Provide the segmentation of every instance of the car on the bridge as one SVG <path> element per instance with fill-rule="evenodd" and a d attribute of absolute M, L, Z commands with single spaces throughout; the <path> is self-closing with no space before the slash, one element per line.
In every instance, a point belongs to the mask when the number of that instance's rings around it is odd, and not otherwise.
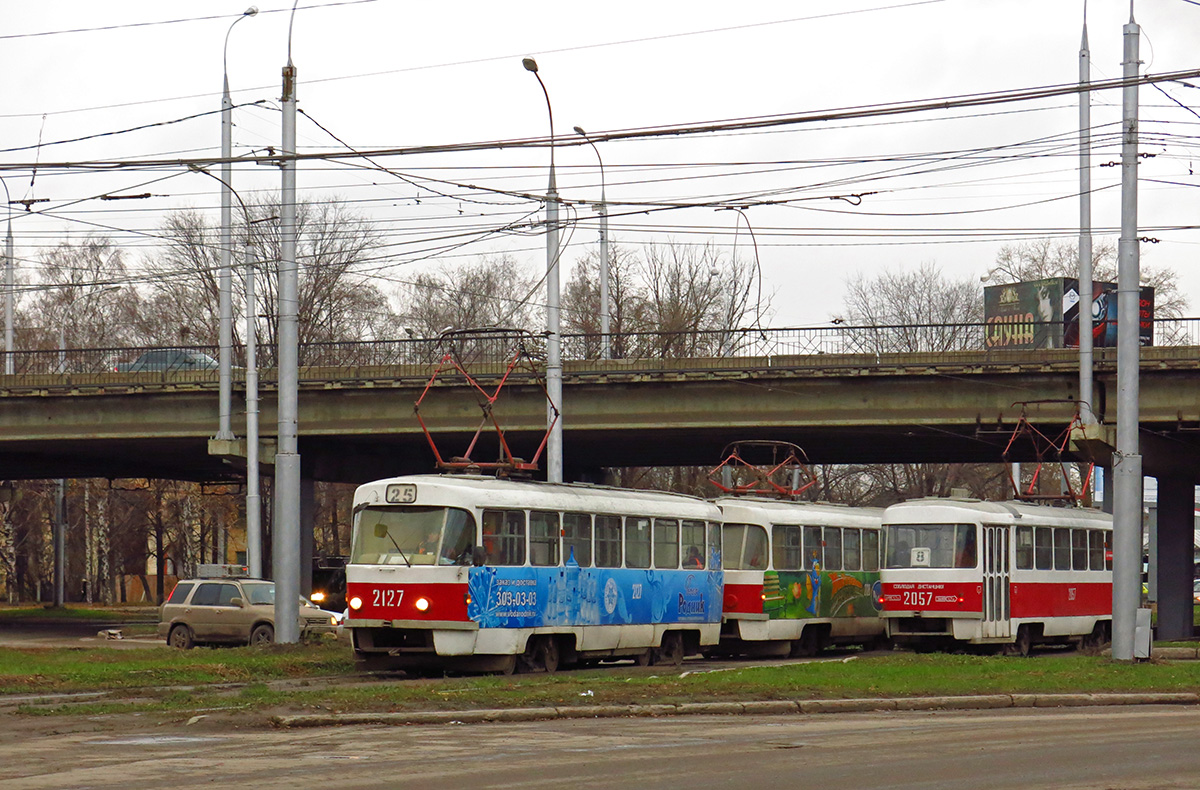
<path fill-rule="evenodd" d="M 206 370 L 216 370 L 219 366 L 218 362 L 202 352 L 190 349 L 167 348 L 146 351 L 132 362 L 118 363 L 113 371 L 118 372 L 173 371 Z"/>
<path fill-rule="evenodd" d="M 266 645 L 274 642 L 275 634 L 274 610 L 275 586 L 273 582 L 259 579 L 222 577 L 180 580 L 161 608 L 158 635 L 174 648 L 188 649 L 197 644 L 235 644 Z M 336 632 L 342 615 L 319 609 L 306 599 L 300 598 L 299 623 L 301 636 Z"/>

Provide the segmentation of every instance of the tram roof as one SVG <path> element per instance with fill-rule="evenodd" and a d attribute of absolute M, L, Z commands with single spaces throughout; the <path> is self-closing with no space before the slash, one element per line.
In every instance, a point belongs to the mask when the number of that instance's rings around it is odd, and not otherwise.
<path fill-rule="evenodd" d="M 836 503 L 788 500 L 763 497 L 731 496 L 716 498 L 715 503 L 721 507 L 727 521 L 747 520 L 756 516 L 775 523 L 790 524 L 865 527 L 879 527 L 885 510 L 874 507 L 857 507 Z"/>
<path fill-rule="evenodd" d="M 883 523 L 919 523 L 933 519 L 941 521 L 960 519 L 986 521 L 992 523 L 1033 524 L 1055 526 L 1111 526 L 1112 516 L 1094 508 L 1059 507 L 1015 501 L 990 501 L 956 498 L 930 497 L 906 501 L 890 506 L 883 513 Z"/>
<path fill-rule="evenodd" d="M 690 495 L 650 490 L 637 490 L 582 483 L 550 483 L 539 481 L 502 479 L 481 475 L 449 475 L 425 474 L 382 479 L 359 486 L 355 494 L 355 502 L 363 501 L 371 491 L 383 491 L 389 484 L 415 484 L 420 489 L 432 489 L 451 496 L 454 491 L 471 491 L 488 496 L 486 504 L 498 507 L 540 507 L 566 509 L 607 510 L 631 511 L 629 506 L 635 503 L 678 511 L 678 515 L 719 520 L 719 514 L 715 505 L 707 500 Z M 645 514 L 658 516 L 663 514 L 657 510 Z M 382 504 L 382 496 L 377 501 Z"/>

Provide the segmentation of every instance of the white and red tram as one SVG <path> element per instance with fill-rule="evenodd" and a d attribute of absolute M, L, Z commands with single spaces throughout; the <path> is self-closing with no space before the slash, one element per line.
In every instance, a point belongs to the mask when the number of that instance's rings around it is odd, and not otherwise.
<path fill-rule="evenodd" d="M 884 623 L 879 617 L 879 536 L 883 509 L 741 496 L 716 499 L 723 515 L 724 612 L 720 646 L 715 652 L 761 655 L 812 655 L 829 644 L 872 644 L 884 638 Z"/>
<path fill-rule="evenodd" d="M 376 481 L 359 487 L 355 494 L 351 556 L 346 566 L 349 627 L 359 665 L 376 668 L 468 669 L 510 672 L 521 666 L 552 671 L 561 664 L 628 656 L 642 663 L 678 663 L 683 656 L 717 643 L 720 629 L 722 581 L 720 511 L 713 503 L 683 495 L 572 484 L 552 484 L 463 475 L 421 475 Z"/>
<path fill-rule="evenodd" d="M 1106 641 L 1111 631 L 1112 574 L 1111 547 L 1112 517 L 1096 510 L 950 498 L 926 498 L 889 506 L 883 514 L 884 556 L 880 572 L 882 613 L 890 637 L 898 643 L 934 647 L 955 643 L 1007 646 L 1013 651 L 1026 655 L 1032 643 L 1080 640 L 1092 643 Z"/>

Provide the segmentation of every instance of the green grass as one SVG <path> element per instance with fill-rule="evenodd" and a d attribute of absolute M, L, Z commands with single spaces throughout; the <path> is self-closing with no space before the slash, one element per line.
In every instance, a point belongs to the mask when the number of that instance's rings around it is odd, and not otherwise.
<path fill-rule="evenodd" d="M 59 621 L 68 620 L 106 622 L 158 621 L 158 608 L 153 606 L 133 606 L 127 605 L 108 607 L 97 605 L 74 604 L 62 607 L 57 607 L 38 605 L 20 605 L 16 606 L 0 605 L 0 622 L 45 621 Z"/>
<path fill-rule="evenodd" d="M 118 710 L 181 713 L 229 709 L 253 712 L 358 712 L 580 705 L 620 705 L 736 700 L 790 700 L 1010 693 L 1181 691 L 1200 692 L 1200 662 L 1121 664 L 1100 657 L 1040 655 L 1030 659 L 985 656 L 897 653 L 774 667 L 755 667 L 700 673 L 617 667 L 554 675 L 482 676 L 411 682 L 355 675 L 345 647 L 322 644 L 265 650 L 247 648 L 187 651 L 26 651 L 0 651 L 0 691 L 115 689 L 112 698 L 68 704 L 27 705 L 21 710 L 31 714 L 67 713 L 97 715 Z M 296 679 L 286 685 L 268 682 L 282 678 Z M 234 688 L 213 686 L 220 683 L 242 683 Z"/>
<path fill-rule="evenodd" d="M 165 647 L 130 650 L 103 648 L 79 649 L 0 649 L 0 693 L 59 692 L 142 689 L 178 685 L 199 685 L 314 676 L 347 675 L 353 672 L 353 661 L 347 648 L 331 643 L 319 643 L 311 645 L 279 646 L 265 650 L 248 648 L 198 649 L 184 652 Z"/>

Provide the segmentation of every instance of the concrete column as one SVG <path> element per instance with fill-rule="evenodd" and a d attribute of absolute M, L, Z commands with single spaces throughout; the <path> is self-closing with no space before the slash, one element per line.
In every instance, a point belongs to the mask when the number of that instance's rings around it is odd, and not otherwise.
<path fill-rule="evenodd" d="M 1158 482 L 1157 533 L 1157 597 L 1158 603 L 1157 640 L 1191 639 L 1193 632 L 1193 611 L 1192 588 L 1194 523 L 1194 480 L 1185 477 L 1173 478 L 1159 477 Z"/>
<path fill-rule="evenodd" d="M 312 575 L 314 548 L 315 513 L 316 508 L 315 497 L 315 481 L 311 478 L 302 476 L 300 482 L 300 594 L 308 598 L 312 591 Z"/>

